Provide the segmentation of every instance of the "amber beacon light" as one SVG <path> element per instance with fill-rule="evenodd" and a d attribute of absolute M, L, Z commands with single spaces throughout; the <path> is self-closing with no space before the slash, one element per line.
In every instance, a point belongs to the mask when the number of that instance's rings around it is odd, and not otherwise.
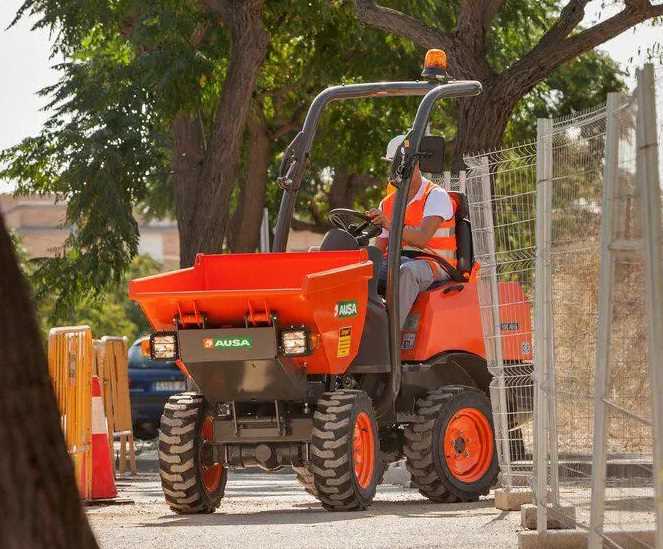
<path fill-rule="evenodd" d="M 424 62 L 424 69 L 422 72 L 422 77 L 432 80 L 443 79 L 448 79 L 447 70 L 448 66 L 446 53 L 442 50 L 438 49 L 431 49 L 427 51 Z"/>

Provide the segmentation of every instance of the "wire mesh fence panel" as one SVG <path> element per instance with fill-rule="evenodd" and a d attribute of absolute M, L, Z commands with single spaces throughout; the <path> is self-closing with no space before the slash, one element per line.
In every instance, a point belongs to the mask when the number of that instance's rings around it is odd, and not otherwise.
<path fill-rule="evenodd" d="M 659 181 L 663 182 L 663 65 L 657 65 L 655 71 L 655 83 L 656 105 L 658 133 L 659 167 Z"/>
<path fill-rule="evenodd" d="M 494 377 L 490 387 L 497 450 L 501 469 L 501 484 L 505 489 L 527 486 L 532 476 L 533 432 L 532 420 L 533 404 L 532 361 L 532 316 L 535 246 L 536 148 L 534 144 L 526 144 L 505 150 L 465 158 L 468 169 L 465 182 L 470 209 L 475 257 L 480 266 L 478 285 L 479 301 L 488 369 Z M 514 361 L 507 358 L 518 354 L 527 360 Z M 513 316 L 516 309 L 527 312 Z"/>
<path fill-rule="evenodd" d="M 467 175 L 465 171 L 461 171 L 458 175 L 453 175 L 447 171 L 440 175 L 431 175 L 429 179 L 446 190 L 452 192 L 457 192 L 466 193 L 467 191 L 466 187 Z"/>
<path fill-rule="evenodd" d="M 547 484 L 552 492 L 552 503 L 575 509 L 577 522 L 588 524 L 591 504 L 591 479 L 594 369 L 595 365 L 600 247 L 600 236 L 606 118 L 603 107 L 574 117 L 556 120 L 550 126 L 550 136 L 545 136 L 552 162 L 548 170 L 549 198 L 545 213 L 548 217 L 546 250 L 544 256 L 546 276 L 543 314 L 549 315 L 546 337 L 551 338 L 551 348 L 547 361 L 543 395 L 547 402 L 548 475 Z M 537 494 L 537 501 L 545 500 L 547 494 Z"/>
<path fill-rule="evenodd" d="M 544 532 L 551 517 L 590 531 L 592 546 L 653 547 L 657 512 L 654 476 L 654 452 L 663 452 L 653 430 L 658 418 L 651 413 L 654 406 L 662 407 L 651 384 L 654 360 L 648 351 L 648 344 L 662 345 L 660 310 L 651 298 L 660 288 L 659 265 L 662 227 L 658 211 L 663 210 L 658 179 L 651 185 L 652 178 L 663 173 L 663 68 L 658 70 L 651 90 L 641 87 L 631 98 L 611 94 L 607 105 L 569 117 L 539 121 L 537 143 L 465 158 L 469 169 L 465 179 L 470 206 L 475 256 L 480 265 L 478 289 L 488 366 L 492 375 L 491 397 L 503 486 L 508 489 L 530 483 L 537 503 L 537 530 Z M 530 317 L 515 323 L 505 323 L 509 308 L 517 301 L 529 304 Z M 509 343 L 529 346 L 530 360 L 514 363 L 505 359 Z M 657 100 L 658 118 L 654 119 L 652 101 Z M 528 340 L 517 339 L 527 331 Z M 658 159 L 650 151 L 660 150 Z"/>
<path fill-rule="evenodd" d="M 628 253 L 626 243 L 641 243 L 642 235 L 636 154 L 636 126 L 637 104 L 632 98 L 621 106 L 616 116 L 619 138 L 616 178 L 616 198 L 613 202 L 614 225 L 612 239 L 614 252 L 612 287 L 605 290 L 610 292 L 611 304 L 608 314 L 609 326 L 609 351 L 607 355 L 607 375 L 604 399 L 606 437 L 605 441 L 606 469 L 603 527 L 607 544 L 611 546 L 650 546 L 648 541 L 634 537 L 616 538 L 610 531 L 631 532 L 652 529 L 654 522 L 654 489 L 652 479 L 653 451 L 653 435 L 651 427 L 651 388 L 648 367 L 647 331 L 648 327 L 646 304 L 643 257 L 640 250 Z"/>

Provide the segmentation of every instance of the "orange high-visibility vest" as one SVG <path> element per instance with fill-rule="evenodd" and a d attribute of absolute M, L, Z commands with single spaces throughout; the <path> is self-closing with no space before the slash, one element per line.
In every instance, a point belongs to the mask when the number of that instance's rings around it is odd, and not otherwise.
<path fill-rule="evenodd" d="M 444 259 L 454 267 L 458 266 L 456 254 L 457 246 L 455 231 L 455 214 L 457 207 L 455 200 L 450 197 L 454 214 L 450 220 L 442 220 L 431 239 L 426 244 L 425 248 L 418 248 L 403 241 L 401 250 L 423 251 L 429 254 L 436 255 Z M 418 227 L 423 223 L 425 202 L 431 191 L 438 186 L 428 180 L 421 180 L 424 187 L 423 193 L 408 204 L 405 214 L 405 226 Z M 396 192 L 391 192 L 381 203 L 381 208 L 387 219 L 392 220 Z M 428 259 L 434 274 L 440 274 L 442 270 L 439 264 L 433 260 Z"/>

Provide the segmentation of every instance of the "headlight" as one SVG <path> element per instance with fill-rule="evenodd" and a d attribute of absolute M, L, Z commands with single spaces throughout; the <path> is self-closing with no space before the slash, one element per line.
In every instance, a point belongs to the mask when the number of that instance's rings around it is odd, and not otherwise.
<path fill-rule="evenodd" d="M 294 356 L 305 355 L 310 353 L 309 335 L 307 330 L 303 328 L 295 328 L 281 331 L 281 345 L 284 355 L 289 356 Z"/>
<path fill-rule="evenodd" d="M 151 358 L 154 360 L 176 360 L 178 357 L 177 334 L 173 332 L 162 333 L 153 333 L 150 337 L 150 344 Z"/>

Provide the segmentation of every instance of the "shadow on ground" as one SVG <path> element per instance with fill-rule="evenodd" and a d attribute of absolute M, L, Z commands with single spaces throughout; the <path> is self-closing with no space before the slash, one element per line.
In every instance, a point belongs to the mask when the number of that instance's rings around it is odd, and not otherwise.
<path fill-rule="evenodd" d="M 193 526 L 273 525 L 277 524 L 306 525 L 344 521 L 353 521 L 366 519 L 379 515 L 389 515 L 407 518 L 456 517 L 463 517 L 467 511 L 484 509 L 491 510 L 481 514 L 494 517 L 491 522 L 504 519 L 507 513 L 502 513 L 495 518 L 494 502 L 491 498 L 472 503 L 442 504 L 419 500 L 399 501 L 375 501 L 368 510 L 355 512 L 330 512 L 323 510 L 317 503 L 297 503 L 288 508 L 247 513 L 224 513 L 222 510 L 212 514 L 200 515 L 181 515 L 169 514 L 161 516 L 158 523 L 151 522 L 140 524 L 140 526 L 154 528 Z"/>

